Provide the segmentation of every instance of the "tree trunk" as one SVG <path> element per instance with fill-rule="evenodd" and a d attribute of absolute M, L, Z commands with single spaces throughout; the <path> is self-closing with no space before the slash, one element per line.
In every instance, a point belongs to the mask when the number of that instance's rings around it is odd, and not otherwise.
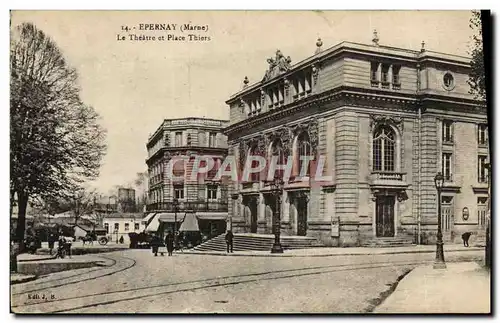
<path fill-rule="evenodd" d="M 17 255 L 25 250 L 24 242 L 24 238 L 26 226 L 26 213 L 28 201 L 28 195 L 24 193 L 17 192 L 18 202 L 18 215 L 16 231 L 16 241 L 14 241 L 14 245 L 11 245 L 10 261 L 11 263 L 11 271 L 17 272 Z"/>
<path fill-rule="evenodd" d="M 26 226 L 26 213 L 28 201 L 28 195 L 23 192 L 18 192 L 18 214 L 16 234 L 16 238 L 18 243 L 20 243 L 20 252 L 24 251 L 24 241 Z"/>

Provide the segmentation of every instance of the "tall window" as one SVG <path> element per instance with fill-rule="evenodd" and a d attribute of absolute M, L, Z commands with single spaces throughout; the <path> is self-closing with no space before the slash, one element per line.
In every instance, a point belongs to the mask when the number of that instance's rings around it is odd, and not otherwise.
<path fill-rule="evenodd" d="M 216 133 L 214 132 L 210 132 L 209 137 L 209 147 L 215 147 L 216 145 Z"/>
<path fill-rule="evenodd" d="M 371 82 L 372 86 L 377 87 L 378 87 L 378 68 L 379 64 L 375 62 L 372 62 L 371 64 L 371 68 L 370 72 Z"/>
<path fill-rule="evenodd" d="M 445 181 L 452 181 L 452 153 L 448 153 L 448 152 L 442 154 L 442 172 Z"/>
<path fill-rule="evenodd" d="M 453 121 L 449 120 L 443 120 L 442 125 L 442 141 L 445 143 L 452 143 L 453 141 Z"/>
<path fill-rule="evenodd" d="M 392 70 L 392 87 L 397 90 L 401 88 L 400 76 L 400 72 L 401 66 L 397 65 L 393 65 Z"/>
<path fill-rule="evenodd" d="M 269 100 L 270 98 L 269 107 L 270 109 L 281 106 L 284 104 L 284 84 L 282 83 L 275 87 L 268 90 Z"/>
<path fill-rule="evenodd" d="M 139 223 L 135 223 L 134 226 L 134 231 L 136 231 L 140 230 L 140 224 Z"/>
<path fill-rule="evenodd" d="M 217 198 L 217 185 L 207 185 L 207 200 L 216 200 Z"/>
<path fill-rule="evenodd" d="M 260 178 L 260 174 L 258 173 L 251 173 L 250 176 L 250 181 L 253 182 L 259 182 Z M 256 160 L 252 160 L 251 167 L 252 170 L 256 168 L 259 164 L 260 163 Z M 256 156 L 257 154 L 257 149 L 258 148 L 254 147 L 250 150 L 250 154 L 248 155 Z"/>
<path fill-rule="evenodd" d="M 487 183 L 488 181 L 488 170 L 486 164 L 487 156 L 481 155 L 479 156 L 478 157 L 478 182 L 481 183 Z"/>
<path fill-rule="evenodd" d="M 486 145 L 488 141 L 487 139 L 488 129 L 486 124 L 481 124 L 479 125 L 478 126 L 478 144 L 481 145 Z"/>
<path fill-rule="evenodd" d="M 175 135 L 175 146 L 177 147 L 181 147 L 182 145 L 182 132 L 176 132 Z"/>
<path fill-rule="evenodd" d="M 184 185 L 182 184 L 176 184 L 172 187 L 174 187 L 174 195 L 176 199 L 184 199 Z"/>
<path fill-rule="evenodd" d="M 124 228 L 124 229 L 126 232 L 129 231 L 129 223 L 125 223 Z"/>
<path fill-rule="evenodd" d="M 119 231 L 119 223 L 115 223 L 114 226 L 114 231 L 117 231 L 115 232 Z"/>
<path fill-rule="evenodd" d="M 374 171 L 395 171 L 395 153 L 396 137 L 395 133 L 391 127 L 383 125 L 376 128 L 373 139 L 373 167 Z"/>
<path fill-rule="evenodd" d="M 311 146 L 309 138 L 309 136 L 306 132 L 302 132 L 299 136 L 297 141 L 298 163 L 298 169 L 299 175 L 301 175 L 303 171 L 303 167 L 307 167 L 304 176 L 310 176 L 310 170 L 311 166 L 309 160 L 304 160 L 303 158 L 307 156 L 307 157 L 311 156 L 312 152 L 311 151 Z M 306 165 L 303 164 L 305 163 Z"/>
<path fill-rule="evenodd" d="M 281 140 L 276 140 L 273 145 L 272 148 L 271 158 L 273 157 L 277 159 L 276 163 L 277 167 L 279 165 L 285 165 L 286 163 L 284 151 L 282 145 Z M 274 175 L 275 175 L 280 178 L 283 178 L 284 174 L 284 169 L 276 169 Z M 270 164 L 271 160 L 269 160 Z"/>
<path fill-rule="evenodd" d="M 307 96 L 311 93 L 312 85 L 312 70 L 306 70 L 298 73 L 296 77 L 293 81 L 293 84 L 295 93 L 293 97 L 294 101 L 299 99 Z"/>
<path fill-rule="evenodd" d="M 381 79 L 382 85 L 390 83 L 389 82 L 389 65 L 383 64 L 382 66 L 382 70 Z"/>
<path fill-rule="evenodd" d="M 106 231 L 106 233 L 109 233 L 109 223 L 105 223 L 104 226 L 104 227 Z"/>

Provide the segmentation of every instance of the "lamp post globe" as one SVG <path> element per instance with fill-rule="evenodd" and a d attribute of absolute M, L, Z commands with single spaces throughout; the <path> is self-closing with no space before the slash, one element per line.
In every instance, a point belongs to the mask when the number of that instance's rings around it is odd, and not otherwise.
<path fill-rule="evenodd" d="M 440 172 L 436 174 L 434 179 L 435 185 L 437 192 L 438 207 L 437 218 L 438 219 L 437 223 L 438 227 L 437 226 L 436 247 L 436 256 L 435 261 L 433 267 L 435 269 L 442 269 L 446 268 L 446 265 L 444 257 L 443 241 L 442 228 L 441 203 L 441 193 L 444 183 L 444 176 Z"/>

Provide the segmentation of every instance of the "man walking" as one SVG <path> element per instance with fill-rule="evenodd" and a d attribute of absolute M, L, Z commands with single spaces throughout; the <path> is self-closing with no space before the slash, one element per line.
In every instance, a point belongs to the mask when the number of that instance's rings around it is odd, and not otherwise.
<path fill-rule="evenodd" d="M 170 255 L 171 257 L 173 252 L 174 246 L 174 240 L 175 238 L 171 231 L 170 230 L 166 236 L 165 241 L 165 242 L 167 249 L 169 257 Z"/>
<path fill-rule="evenodd" d="M 225 236 L 226 243 L 227 247 L 227 253 L 233 253 L 233 240 L 234 236 L 232 232 L 229 230 L 228 230 Z"/>

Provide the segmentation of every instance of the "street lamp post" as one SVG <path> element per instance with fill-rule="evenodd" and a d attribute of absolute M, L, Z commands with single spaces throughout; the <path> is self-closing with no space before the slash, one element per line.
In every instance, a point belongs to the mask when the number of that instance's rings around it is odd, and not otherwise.
<path fill-rule="evenodd" d="M 436 256 L 435 261 L 433 267 L 435 269 L 442 269 L 446 268 L 445 260 L 444 257 L 442 228 L 441 213 L 441 191 L 443 186 L 444 180 L 444 176 L 440 172 L 435 175 L 434 181 L 437 190 L 438 208 L 438 224 L 437 231 L 436 252 Z"/>
<path fill-rule="evenodd" d="M 275 204 L 276 202 L 275 208 L 273 226 L 274 235 L 275 239 L 270 253 L 283 253 L 283 249 L 280 242 L 281 220 L 281 198 L 284 186 L 284 181 L 279 177 L 275 177 L 273 181 L 270 184 L 273 194 L 275 198 Z"/>
<path fill-rule="evenodd" d="M 176 235 L 177 229 L 177 215 L 178 207 L 179 203 L 177 198 L 175 198 L 173 199 L 174 217 L 174 233 L 173 231 L 174 237 L 174 246 L 177 246 L 177 233 Z"/>

